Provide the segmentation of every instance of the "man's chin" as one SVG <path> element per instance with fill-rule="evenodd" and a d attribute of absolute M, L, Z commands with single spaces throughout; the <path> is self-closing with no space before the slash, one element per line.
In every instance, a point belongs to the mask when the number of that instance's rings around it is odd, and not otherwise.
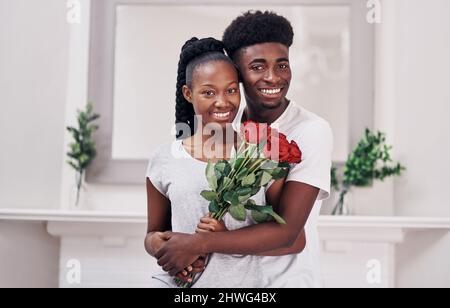
<path fill-rule="evenodd" d="M 261 105 L 264 109 L 271 110 L 277 109 L 281 107 L 282 105 L 283 100 L 275 102 L 269 102 L 265 101 L 261 102 Z"/>

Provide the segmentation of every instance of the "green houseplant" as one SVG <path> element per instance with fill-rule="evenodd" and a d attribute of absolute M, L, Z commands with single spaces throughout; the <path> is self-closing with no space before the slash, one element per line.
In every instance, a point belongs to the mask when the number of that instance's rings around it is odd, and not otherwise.
<path fill-rule="evenodd" d="M 337 174 L 339 170 L 338 168 L 332 168 L 331 173 L 331 185 L 336 191 L 340 191 L 338 201 L 332 212 L 332 215 L 342 215 L 346 213 L 345 204 L 345 199 L 352 187 L 368 187 L 372 185 L 375 180 L 379 180 L 384 181 L 385 178 L 393 176 L 400 176 L 406 168 L 399 163 L 392 160 L 390 152 L 393 147 L 386 145 L 386 137 L 384 133 L 379 132 L 373 133 L 367 128 L 365 133 L 356 147 L 349 156 L 343 168 L 342 180 L 340 182 Z"/>
<path fill-rule="evenodd" d="M 92 134 L 100 127 L 92 123 L 100 117 L 100 115 L 94 113 L 92 103 L 88 103 L 85 110 L 77 110 L 77 123 L 79 125 L 75 128 L 70 126 L 65 129 L 71 134 L 73 141 L 69 144 L 70 150 L 67 154 L 68 158 L 67 162 L 76 172 L 76 193 L 72 204 L 76 207 L 79 207 L 80 195 L 81 190 L 84 180 L 85 172 L 97 154 L 95 142 L 92 137 Z"/>

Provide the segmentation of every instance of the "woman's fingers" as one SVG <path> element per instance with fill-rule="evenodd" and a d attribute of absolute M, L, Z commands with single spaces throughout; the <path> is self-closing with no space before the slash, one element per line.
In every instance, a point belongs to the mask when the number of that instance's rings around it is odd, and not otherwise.
<path fill-rule="evenodd" d="M 214 231 L 215 230 L 214 226 L 211 225 L 207 223 L 199 223 L 197 226 L 198 230 L 199 229 L 210 231 Z"/>
<path fill-rule="evenodd" d="M 195 232 L 198 233 L 208 233 L 212 231 L 197 228 Z"/>
<path fill-rule="evenodd" d="M 204 217 L 199 220 L 203 223 L 214 223 L 218 222 L 218 221 L 212 218 L 206 217 Z"/>

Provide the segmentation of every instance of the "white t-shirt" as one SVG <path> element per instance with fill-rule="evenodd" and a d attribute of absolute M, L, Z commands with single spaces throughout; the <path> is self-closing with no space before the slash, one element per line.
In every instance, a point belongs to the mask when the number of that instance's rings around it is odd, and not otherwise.
<path fill-rule="evenodd" d="M 302 107 L 291 102 L 283 114 L 272 124 L 272 128 L 277 128 L 280 132 L 286 135 L 289 141 L 294 140 L 302 152 L 302 162 L 291 169 L 286 181 L 295 181 L 307 184 L 320 189 L 319 194 L 305 226 L 306 246 L 301 254 L 273 257 L 263 257 L 262 261 L 270 273 L 264 276 L 269 279 L 273 279 L 273 283 L 268 283 L 273 287 L 322 287 L 320 260 L 320 250 L 317 229 L 317 222 L 323 200 L 327 199 L 330 193 L 333 140 L 332 131 L 327 121 Z M 238 130 L 240 126 L 245 108 L 244 103 L 233 124 L 234 128 Z"/>
<path fill-rule="evenodd" d="M 201 191 L 209 189 L 205 173 L 207 164 L 193 158 L 184 148 L 180 140 L 161 146 L 150 156 L 146 176 L 152 183 L 155 188 L 171 202 L 171 223 L 173 232 L 193 234 L 201 217 L 205 216 L 209 211 L 208 207 L 209 203 L 200 195 Z M 265 273 L 262 269 L 261 256 L 230 255 L 214 253 L 210 255 L 209 261 L 205 270 L 196 281 L 192 288 L 260 288 L 271 287 L 263 277 Z M 155 288 L 164 287 L 177 287 L 172 278 L 160 268 L 152 274 L 150 286 Z M 227 213 L 223 219 L 228 230 L 236 230 L 254 224 L 250 211 L 247 211 L 247 219 L 243 222 L 235 220 Z M 259 193 L 251 198 L 257 203 L 261 205 L 265 203 L 264 189 L 261 189 Z"/>

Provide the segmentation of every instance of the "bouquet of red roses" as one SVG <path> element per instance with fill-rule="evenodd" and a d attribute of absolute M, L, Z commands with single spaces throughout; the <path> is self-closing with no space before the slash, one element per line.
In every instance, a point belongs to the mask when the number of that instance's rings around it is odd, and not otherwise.
<path fill-rule="evenodd" d="M 251 211 L 252 218 L 258 223 L 274 220 L 282 225 L 286 222 L 273 209 L 271 205 L 258 205 L 251 198 L 272 181 L 286 177 L 291 164 L 297 164 L 301 162 L 302 154 L 297 144 L 293 141 L 289 142 L 285 135 L 267 125 L 249 121 L 244 123 L 241 130 L 243 142 L 239 150 L 233 153 L 230 160 L 222 160 L 216 163 L 209 162 L 206 169 L 206 175 L 210 190 L 201 191 L 201 196 L 209 202 L 209 210 L 212 218 L 221 221 L 227 212 L 236 220 L 245 221 L 247 217 L 247 210 Z M 182 287 L 190 287 L 193 283 L 184 283 L 177 279 L 178 285 Z M 193 282 L 195 276 L 191 276 Z"/>

